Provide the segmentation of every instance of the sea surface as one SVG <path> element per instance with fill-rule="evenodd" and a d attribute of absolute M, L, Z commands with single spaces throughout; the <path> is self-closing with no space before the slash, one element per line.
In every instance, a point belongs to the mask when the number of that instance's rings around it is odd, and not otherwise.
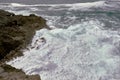
<path fill-rule="evenodd" d="M 35 4 L 17 3 L 4 3 L 0 3 L 0 9 L 2 9 L 19 14 L 30 15 L 28 14 L 34 13 L 39 16 L 41 16 L 47 20 L 47 23 L 51 29 L 52 30 L 43 29 L 36 31 L 36 33 L 32 40 L 32 44 L 28 45 L 27 49 L 22 50 L 24 55 L 24 56 L 16 58 L 6 63 L 10 65 L 19 69 L 21 69 L 27 74 L 31 75 L 35 74 L 39 74 L 40 75 L 42 80 L 120 80 L 120 0 L 105 0 L 95 1 L 89 2 L 89 0 L 86 0 L 86 2 L 78 2 L 83 0 L 77 0 L 79 1 L 75 3 L 69 2 L 64 2 L 60 4 L 59 3 L 55 4 L 51 3 L 43 4 L 39 3 Z"/>
<path fill-rule="evenodd" d="M 58 4 L 71 3 L 81 3 L 88 2 L 99 1 L 101 0 L 0 0 L 0 3 L 17 3 L 30 4 Z"/>

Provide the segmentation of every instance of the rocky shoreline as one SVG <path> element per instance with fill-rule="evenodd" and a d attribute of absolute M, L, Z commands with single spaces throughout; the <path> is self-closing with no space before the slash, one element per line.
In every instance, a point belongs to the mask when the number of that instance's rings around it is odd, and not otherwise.
<path fill-rule="evenodd" d="M 18 15 L 14 15 L 16 14 L 12 13 L 2 10 L 0 10 L 0 80 L 40 80 L 40 77 L 37 75 L 28 76 L 23 72 L 21 71 L 23 70 L 18 70 L 14 68 L 9 65 L 7 65 L 6 66 L 5 61 L 8 61 L 12 59 L 13 58 L 20 56 L 22 56 L 22 52 L 21 50 L 26 48 L 26 46 L 30 43 L 32 38 L 35 33 L 36 30 L 44 28 L 48 28 L 49 30 L 49 28 L 46 24 L 46 20 L 41 17 L 39 17 L 33 14 L 31 14 L 28 16 Z"/>

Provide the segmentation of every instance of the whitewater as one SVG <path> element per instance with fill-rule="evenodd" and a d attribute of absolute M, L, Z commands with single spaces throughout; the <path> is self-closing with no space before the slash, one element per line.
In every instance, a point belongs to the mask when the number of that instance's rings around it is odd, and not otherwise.
<path fill-rule="evenodd" d="M 38 4 L 30 5 L 15 3 L 0 3 L 0 8 L 9 11 L 19 14 L 29 15 L 30 13 L 34 13 L 39 16 L 41 16 L 47 20 L 47 23 L 51 30 L 45 29 L 38 30 L 34 36 L 32 40 L 32 43 L 28 45 L 26 49 L 22 50 L 24 55 L 25 56 L 18 57 L 6 63 L 18 69 L 22 69 L 25 73 L 31 75 L 38 74 L 40 75 L 42 80 L 120 80 L 120 26 L 120 1 L 118 0 L 108 0 L 104 1 L 88 2 L 84 3 L 64 4 Z"/>

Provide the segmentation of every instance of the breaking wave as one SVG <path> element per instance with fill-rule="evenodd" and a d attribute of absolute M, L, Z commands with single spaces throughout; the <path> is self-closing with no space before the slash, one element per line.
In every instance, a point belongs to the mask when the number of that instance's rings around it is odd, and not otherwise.
<path fill-rule="evenodd" d="M 34 13 L 43 17 L 47 20 L 47 24 L 49 25 L 52 30 L 43 29 L 36 31 L 36 32 L 35 36 L 34 36 L 31 44 L 25 49 L 23 51 L 24 56 L 16 58 L 8 62 L 7 63 L 19 69 L 22 69 L 27 74 L 38 74 L 41 76 L 42 80 L 119 80 L 120 78 L 120 24 L 120 15 L 119 17 L 120 11 L 119 13 L 120 7 L 120 1 L 118 0 L 107 0 L 105 1 L 98 1 L 89 3 L 89 2 L 85 3 L 63 4 L 42 4 L 28 5 L 16 3 L 0 3 L 0 8 L 9 11 L 17 13 L 15 14 L 20 14 L 29 15 L 30 13 Z"/>
<path fill-rule="evenodd" d="M 6 9 L 7 10 L 12 9 L 13 11 L 17 9 L 18 8 L 23 8 L 23 6 L 26 10 L 31 11 L 50 11 L 53 10 L 51 11 L 59 10 L 57 11 L 62 10 L 69 10 L 67 11 L 78 10 L 85 11 L 92 10 L 96 10 L 97 9 L 102 10 L 106 11 L 104 10 L 110 10 L 108 11 L 113 10 L 115 10 L 120 11 L 120 1 L 118 0 L 106 0 L 104 1 L 100 1 L 92 2 L 80 3 L 66 4 L 37 4 L 31 5 L 16 3 L 0 3 L 0 8 Z"/>
<path fill-rule="evenodd" d="M 9 62 L 7 63 L 19 69 L 23 69 L 26 73 L 31 75 L 34 74 L 40 74 L 41 78 L 45 80 L 110 80 L 114 79 L 115 80 L 119 80 L 120 78 L 118 74 L 120 74 L 119 65 L 120 67 L 120 56 L 119 51 L 120 50 L 115 47 L 119 47 L 120 37 L 117 31 L 103 30 L 102 31 L 103 24 L 96 20 L 89 20 L 79 24 L 73 25 L 66 29 L 57 29 L 49 30 L 43 29 L 39 31 L 36 32 L 36 34 L 33 39 L 32 44 L 27 48 L 30 50 L 25 50 L 24 52 L 24 56 L 20 57 Z"/>

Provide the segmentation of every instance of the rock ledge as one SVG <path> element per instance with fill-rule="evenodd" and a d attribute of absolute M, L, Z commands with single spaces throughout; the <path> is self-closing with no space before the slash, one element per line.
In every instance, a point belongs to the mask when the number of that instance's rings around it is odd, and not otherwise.
<path fill-rule="evenodd" d="M 21 56 L 22 56 L 21 48 L 22 49 L 26 48 L 26 46 L 30 43 L 32 38 L 35 33 L 36 30 L 44 28 L 48 28 L 49 29 L 47 25 L 46 24 L 46 20 L 41 17 L 35 16 L 37 15 L 32 14 L 28 16 L 16 15 L 12 13 L 10 13 L 6 11 L 0 10 L 0 80 L 40 80 L 40 77 L 38 75 L 30 76 L 25 75 L 25 73 L 21 71 L 23 70 L 18 70 L 10 66 L 5 64 L 4 62 L 16 57 Z"/>

